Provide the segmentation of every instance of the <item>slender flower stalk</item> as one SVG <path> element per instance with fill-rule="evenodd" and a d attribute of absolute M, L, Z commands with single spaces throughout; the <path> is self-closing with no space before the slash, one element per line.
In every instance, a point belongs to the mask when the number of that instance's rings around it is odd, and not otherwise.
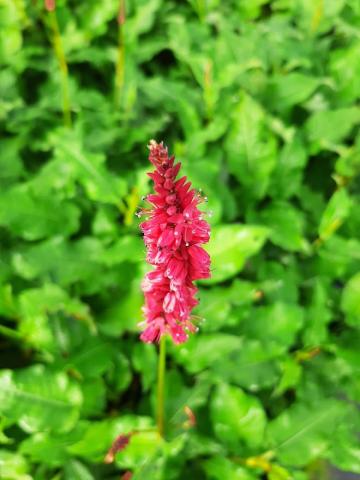
<path fill-rule="evenodd" d="M 124 84 L 125 54 L 124 30 L 124 26 L 126 18 L 125 4 L 125 0 L 120 0 L 118 14 L 117 18 L 118 28 L 118 40 L 117 55 L 115 77 L 114 94 L 114 98 L 115 106 L 118 107 L 120 106 L 121 97 Z"/>
<path fill-rule="evenodd" d="M 51 30 L 52 41 L 55 53 L 59 66 L 61 78 L 62 94 L 62 105 L 64 121 L 65 126 L 70 127 L 72 126 L 71 112 L 70 95 L 69 96 L 68 68 L 59 27 L 56 14 L 56 4 L 55 0 L 44 0 L 45 9 L 48 11 L 49 22 Z"/>
<path fill-rule="evenodd" d="M 165 382 L 166 360 L 166 338 L 164 335 L 160 340 L 159 354 L 158 363 L 158 371 L 157 394 L 157 421 L 158 431 L 161 437 L 164 435 L 164 422 L 165 414 L 164 410 L 165 402 Z"/>
<path fill-rule="evenodd" d="M 198 303 L 196 297 L 197 289 L 193 282 L 198 279 L 204 279 L 210 277 L 210 257 L 200 245 L 209 242 L 210 226 L 203 218 L 202 212 L 198 209 L 198 205 L 207 199 L 193 188 L 185 176 L 177 179 L 181 164 L 176 162 L 173 156 L 169 157 L 167 147 L 152 140 L 149 146 L 150 151 L 149 158 L 156 170 L 148 174 L 154 183 L 155 194 L 149 194 L 146 198 L 152 208 L 140 212 L 148 215 L 148 219 L 140 225 L 147 250 L 147 261 L 155 268 L 146 275 L 142 285 L 145 297 L 145 303 L 143 310 L 145 317 L 145 328 L 141 335 L 141 339 L 148 344 L 159 341 L 163 335 L 169 334 L 176 345 L 185 342 L 188 338 L 188 333 L 197 331 L 191 311 Z"/>

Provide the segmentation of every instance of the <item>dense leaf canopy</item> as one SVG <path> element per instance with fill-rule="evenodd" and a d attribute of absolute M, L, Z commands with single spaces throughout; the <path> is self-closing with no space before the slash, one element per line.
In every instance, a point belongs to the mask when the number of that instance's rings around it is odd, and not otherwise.
<path fill-rule="evenodd" d="M 127 470 L 134 473 L 133 480 L 321 480 L 329 465 L 360 474 L 359 422 L 360 368 L 360 181 L 360 5 L 358 0 L 117 0 L 55 1 L 27 0 L 0 0 L 0 477 L 4 480 L 118 480 Z M 157 348 L 138 341 L 143 297 L 139 285 L 146 270 L 145 253 L 135 213 L 149 189 L 146 145 L 151 138 L 165 141 L 196 188 L 201 188 L 209 200 L 205 207 L 213 230 L 208 250 L 212 258 L 212 279 L 200 282 L 200 301 L 196 314 L 206 319 L 186 344 L 168 348 L 165 441 L 154 432 Z M 103 461 L 116 436 L 139 430 L 110 465 Z M 194 412 L 197 425 L 190 425 L 184 407 Z"/>

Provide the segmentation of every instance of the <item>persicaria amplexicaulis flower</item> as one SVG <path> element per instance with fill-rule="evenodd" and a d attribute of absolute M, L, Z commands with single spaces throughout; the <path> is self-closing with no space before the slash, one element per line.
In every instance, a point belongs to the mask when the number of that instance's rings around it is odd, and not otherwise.
<path fill-rule="evenodd" d="M 200 245 L 209 242 L 210 226 L 203 218 L 203 214 L 197 207 L 205 198 L 192 187 L 186 176 L 176 179 L 180 169 L 181 163 L 175 164 L 175 157 L 169 157 L 167 147 L 152 140 L 149 146 L 150 151 L 149 158 L 156 170 L 148 174 L 154 182 L 155 194 L 151 194 L 146 197 L 151 206 L 149 210 L 141 212 L 148 214 L 148 219 L 140 225 L 147 250 L 147 261 L 154 266 L 153 270 L 146 274 L 142 286 L 145 297 L 145 303 L 143 310 L 145 317 L 145 327 L 140 339 L 147 343 L 158 341 L 165 334 L 170 334 L 175 343 L 184 343 L 188 337 L 188 331 L 193 332 L 197 331 L 191 311 L 198 303 L 196 297 L 197 289 L 193 281 L 210 277 L 210 259 L 208 254 Z"/>

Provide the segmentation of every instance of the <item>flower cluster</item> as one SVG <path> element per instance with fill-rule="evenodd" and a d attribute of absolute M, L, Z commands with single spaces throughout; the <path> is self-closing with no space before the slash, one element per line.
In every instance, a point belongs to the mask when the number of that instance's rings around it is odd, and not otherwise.
<path fill-rule="evenodd" d="M 150 152 L 149 159 L 156 171 L 148 174 L 154 182 L 155 194 L 148 195 L 146 199 L 151 205 L 148 219 L 140 225 L 147 250 L 147 261 L 155 268 L 146 275 L 142 285 L 145 297 L 144 313 L 145 317 L 145 329 L 140 336 L 143 341 L 149 343 L 157 341 L 166 333 L 170 334 L 175 343 L 185 342 L 188 337 L 187 331 L 193 332 L 197 330 L 192 321 L 191 310 L 199 303 L 195 297 L 197 289 L 193 282 L 198 279 L 204 279 L 210 277 L 210 257 L 200 245 L 209 242 L 210 226 L 203 218 L 198 206 L 204 199 L 191 185 L 185 176 L 176 180 L 181 164 L 176 164 L 173 156 L 169 157 L 167 148 L 162 143 L 158 144 L 153 139 L 149 146 Z"/>

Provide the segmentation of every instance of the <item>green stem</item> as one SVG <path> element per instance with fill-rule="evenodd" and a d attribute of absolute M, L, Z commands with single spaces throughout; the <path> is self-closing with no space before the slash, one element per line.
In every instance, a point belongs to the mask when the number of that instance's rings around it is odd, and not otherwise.
<path fill-rule="evenodd" d="M 56 57 L 59 65 L 61 77 L 62 95 L 62 103 L 64 122 L 65 126 L 70 127 L 72 126 L 71 111 L 70 99 L 69 95 L 68 76 L 68 68 L 64 51 L 59 27 L 55 10 L 48 13 L 52 32 L 52 40 Z"/>
<path fill-rule="evenodd" d="M 117 56 L 115 76 L 114 97 L 115 106 L 118 108 L 121 102 L 121 98 L 124 82 L 125 56 L 124 33 L 123 28 L 125 21 L 125 0 L 120 0 L 120 3 L 118 19 L 118 39 Z"/>
<path fill-rule="evenodd" d="M 160 340 L 159 350 L 158 369 L 157 397 L 157 420 L 158 431 L 161 436 L 165 435 L 164 434 L 164 406 L 165 402 L 164 397 L 165 375 L 166 365 L 166 337 L 167 336 L 163 335 Z"/>
<path fill-rule="evenodd" d="M 3 325 L 0 325 L 0 335 L 17 340 L 22 340 L 23 338 L 23 336 L 17 331 Z"/>

